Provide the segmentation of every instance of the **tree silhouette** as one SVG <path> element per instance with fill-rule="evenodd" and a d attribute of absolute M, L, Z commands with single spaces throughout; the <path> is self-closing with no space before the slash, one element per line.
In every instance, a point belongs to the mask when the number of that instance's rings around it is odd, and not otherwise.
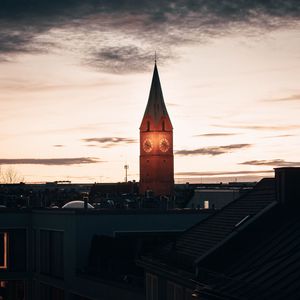
<path fill-rule="evenodd" d="M 0 165 L 0 182 L 6 184 L 19 183 L 23 181 L 24 181 L 24 177 L 20 175 L 16 169 L 12 167 L 9 167 L 5 169 L 2 169 Z"/>

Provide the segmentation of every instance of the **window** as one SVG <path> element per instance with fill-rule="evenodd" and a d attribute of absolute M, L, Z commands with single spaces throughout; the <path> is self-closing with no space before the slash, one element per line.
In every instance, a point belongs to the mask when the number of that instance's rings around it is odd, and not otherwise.
<path fill-rule="evenodd" d="M 12 272 L 26 272 L 27 268 L 27 231 L 24 229 L 8 229 L 4 232 L 0 232 L 0 270 L 4 270 L 6 269 Z"/>
<path fill-rule="evenodd" d="M 8 252 L 8 234 L 5 232 L 1 232 L 0 235 L 0 269 L 7 269 L 7 264 L 8 258 L 7 260 Z"/>
<path fill-rule="evenodd" d="M 36 279 L 32 279 L 32 299 L 39 299 L 39 284 L 37 280 Z"/>
<path fill-rule="evenodd" d="M 24 281 L 18 280 L 4 280 L 6 281 L 0 280 L 0 299 L 3 300 L 25 300 L 25 285 Z"/>
<path fill-rule="evenodd" d="M 40 284 L 40 295 L 39 299 L 48 300 L 63 300 L 65 299 L 64 294 L 64 290 L 58 288 L 45 284 Z"/>
<path fill-rule="evenodd" d="M 147 131 L 150 131 L 150 121 L 147 121 Z"/>
<path fill-rule="evenodd" d="M 33 272 L 36 272 L 37 270 L 37 230 L 35 229 L 33 229 L 33 234 L 32 238 L 33 242 L 32 247 L 32 264 Z"/>
<path fill-rule="evenodd" d="M 204 209 L 209 209 L 209 200 L 204 200 Z"/>
<path fill-rule="evenodd" d="M 63 238 L 63 232 L 57 231 L 41 230 L 40 233 L 40 272 L 49 275 L 59 278 L 63 278 L 64 260 L 63 249 L 64 251 Z"/>
<path fill-rule="evenodd" d="M 182 286 L 179 285 L 169 281 L 167 283 L 167 300 L 183 300 L 183 290 Z"/>
<path fill-rule="evenodd" d="M 185 300 L 192 300 L 196 298 L 193 298 L 192 293 L 193 295 L 193 290 L 189 289 L 185 289 Z"/>
<path fill-rule="evenodd" d="M 158 277 L 152 274 L 147 273 L 146 276 L 146 299 L 149 300 L 158 300 Z"/>
<path fill-rule="evenodd" d="M 162 131 L 165 131 L 165 121 L 162 121 Z"/>

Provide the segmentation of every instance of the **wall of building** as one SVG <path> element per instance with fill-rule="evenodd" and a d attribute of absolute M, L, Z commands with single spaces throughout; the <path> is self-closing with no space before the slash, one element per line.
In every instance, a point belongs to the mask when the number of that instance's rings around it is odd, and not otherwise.
<path fill-rule="evenodd" d="M 103 235 L 114 236 L 116 232 L 180 232 L 185 230 L 206 217 L 209 214 L 194 212 L 193 213 L 187 212 L 179 212 L 161 213 L 148 211 L 136 213 L 132 213 L 130 211 L 119 214 L 114 213 L 112 214 L 107 213 L 105 214 L 90 214 L 76 213 L 77 257 L 77 265 L 79 269 L 85 266 L 87 262 L 91 240 L 94 235 Z"/>
<path fill-rule="evenodd" d="M 150 211 L 93 211 L 54 209 L 25 210 L 17 209 L 11 210 L 3 208 L 0 212 L 0 231 L 23 230 L 26 234 L 26 242 L 22 249 L 26 254 L 26 262 L 27 268 L 22 272 L 13 272 L 9 270 L 0 270 L 0 279 L 23 280 L 26 284 L 26 299 L 39 299 L 41 293 L 50 293 L 59 299 L 74 299 L 75 295 L 83 296 L 88 299 L 105 299 L 109 300 L 118 299 L 122 294 L 122 299 L 143 299 L 143 294 L 127 289 L 124 285 L 110 282 L 81 274 L 88 264 L 88 258 L 92 239 L 94 235 L 103 235 L 112 236 L 135 232 L 179 232 L 184 230 L 208 216 L 208 213 L 193 211 L 172 211 L 166 212 Z M 47 264 L 47 258 L 50 254 L 54 257 L 53 262 Z M 62 260 L 63 270 L 59 271 L 59 264 Z M 63 249 L 61 256 L 59 249 Z M 46 259 L 46 268 L 44 265 Z"/>

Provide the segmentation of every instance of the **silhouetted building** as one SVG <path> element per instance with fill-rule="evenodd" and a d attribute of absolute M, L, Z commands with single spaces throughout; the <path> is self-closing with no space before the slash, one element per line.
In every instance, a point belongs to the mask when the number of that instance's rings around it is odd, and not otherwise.
<path fill-rule="evenodd" d="M 201 184 L 194 188 L 194 192 L 192 197 L 189 200 L 186 205 L 186 207 L 191 208 L 203 208 L 207 209 L 212 208 L 217 209 L 221 209 L 221 208 L 245 193 L 251 190 L 256 183 L 244 183 L 216 184 Z"/>
<path fill-rule="evenodd" d="M 299 255 L 300 243 L 300 168 L 277 168 L 275 172 L 275 179 L 262 179 L 253 190 L 233 201 L 219 211 L 187 230 L 172 242 L 160 247 L 140 260 L 138 264 L 145 268 L 146 272 L 147 299 L 156 300 L 168 299 L 173 300 L 202 299 L 233 299 L 237 300 L 246 299 L 288 299 L 295 300 L 300 299 L 300 259 Z"/>
<path fill-rule="evenodd" d="M 145 299 L 144 286 L 144 271 L 134 263 L 141 253 L 152 251 L 154 246 L 163 241 L 172 241 L 179 233 L 208 216 L 211 212 L 207 211 L 185 210 L 174 210 L 164 211 L 154 209 L 150 210 L 132 209 L 84 209 L 84 201 L 80 203 L 72 201 L 64 208 L 24 209 L 8 208 L 0 208 L 0 300 L 7 300 L 97 300 L 108 300 L 121 299 L 136 300 Z"/>
<path fill-rule="evenodd" d="M 140 176 L 139 191 L 142 196 L 148 191 L 152 191 L 155 196 L 168 196 L 173 194 L 174 186 L 174 166 L 173 143 L 173 128 L 166 107 L 164 100 L 159 78 L 156 62 L 155 63 L 151 87 L 148 101 L 140 128 Z"/>
<path fill-rule="evenodd" d="M 17 184 L 0 184 L 0 205 L 13 208 L 20 207 L 48 207 L 51 205 L 61 206 L 68 202 L 72 200 L 78 200 L 82 198 L 82 194 L 86 194 L 89 193 L 93 184 L 74 184 L 63 182 L 59 182 L 51 182 L 40 184 L 27 184 L 23 183 Z"/>

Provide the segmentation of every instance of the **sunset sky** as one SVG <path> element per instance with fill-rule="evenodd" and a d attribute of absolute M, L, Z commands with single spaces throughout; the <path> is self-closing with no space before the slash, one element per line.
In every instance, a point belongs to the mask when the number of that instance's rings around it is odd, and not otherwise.
<path fill-rule="evenodd" d="M 273 1 L 259 0 L 140 1 L 86 0 L 2 0 L 0 6 L 0 163 L 2 171 L 11 166 L 28 182 L 67 180 L 74 182 L 112 182 L 124 180 L 124 163 L 129 165 L 129 180 L 139 180 L 139 127 L 147 102 L 152 77 L 155 50 L 158 57 L 158 68 L 166 105 L 174 128 L 175 182 L 197 181 L 256 180 L 264 176 L 273 176 L 272 168 L 282 166 L 300 166 L 300 0 Z"/>

